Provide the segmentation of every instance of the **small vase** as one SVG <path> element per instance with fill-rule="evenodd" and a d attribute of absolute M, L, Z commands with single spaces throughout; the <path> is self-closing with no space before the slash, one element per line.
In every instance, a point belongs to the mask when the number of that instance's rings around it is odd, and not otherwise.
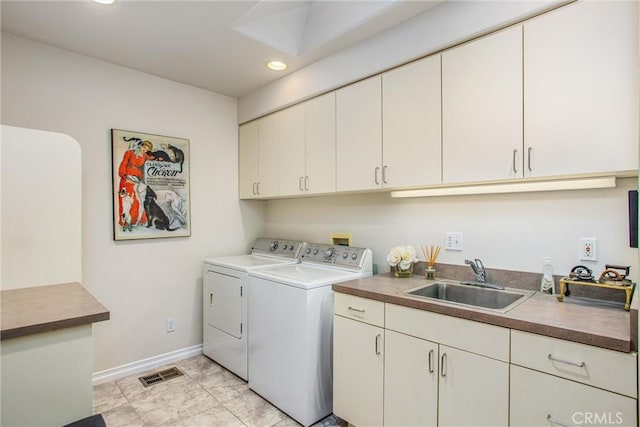
<path fill-rule="evenodd" d="M 406 269 L 401 269 L 399 265 L 395 266 L 394 271 L 394 273 L 395 277 L 402 278 L 407 278 L 412 277 L 413 263 L 411 266 Z"/>
<path fill-rule="evenodd" d="M 436 271 L 432 266 L 430 267 L 428 266 L 425 270 L 425 276 L 427 280 L 435 280 L 436 276 Z"/>

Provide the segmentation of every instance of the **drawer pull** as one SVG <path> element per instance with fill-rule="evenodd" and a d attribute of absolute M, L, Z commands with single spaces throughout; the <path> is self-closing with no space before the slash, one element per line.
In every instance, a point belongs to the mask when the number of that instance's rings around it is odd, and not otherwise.
<path fill-rule="evenodd" d="M 348 310 L 356 312 L 362 314 L 364 314 L 366 310 L 364 309 L 360 309 L 354 308 L 350 306 L 348 306 Z"/>
<path fill-rule="evenodd" d="M 547 420 L 551 423 L 558 426 L 563 427 L 570 427 L 569 425 L 561 422 L 555 419 L 549 414 L 546 417 Z"/>
<path fill-rule="evenodd" d="M 433 360 L 434 350 L 430 350 L 428 354 L 428 361 L 429 373 L 433 373 L 434 371 L 433 364 Z"/>
<path fill-rule="evenodd" d="M 577 362 L 564 360 L 556 358 L 551 354 L 548 354 L 548 358 L 549 360 L 574 366 L 579 367 L 581 368 L 585 366 L 585 363 L 581 361 L 582 362 Z"/>

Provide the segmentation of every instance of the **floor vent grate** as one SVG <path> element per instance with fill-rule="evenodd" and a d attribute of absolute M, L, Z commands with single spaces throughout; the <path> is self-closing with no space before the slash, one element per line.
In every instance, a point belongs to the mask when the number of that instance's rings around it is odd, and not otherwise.
<path fill-rule="evenodd" d="M 146 387 L 183 375 L 183 374 L 178 368 L 174 367 L 169 369 L 163 370 L 150 375 L 139 377 L 139 379 L 144 386 Z"/>

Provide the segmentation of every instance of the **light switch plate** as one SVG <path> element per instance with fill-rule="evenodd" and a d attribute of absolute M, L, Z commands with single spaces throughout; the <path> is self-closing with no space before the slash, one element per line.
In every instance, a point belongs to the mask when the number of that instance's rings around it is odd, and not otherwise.
<path fill-rule="evenodd" d="M 463 251 L 463 232 L 445 232 L 445 250 Z"/>

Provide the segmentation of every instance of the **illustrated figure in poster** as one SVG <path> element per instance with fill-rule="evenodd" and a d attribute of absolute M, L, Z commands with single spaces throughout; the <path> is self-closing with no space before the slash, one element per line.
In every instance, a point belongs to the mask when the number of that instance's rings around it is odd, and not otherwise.
<path fill-rule="evenodd" d="M 152 158 L 146 154 L 153 149 L 153 145 L 149 140 L 143 141 L 138 138 L 127 139 L 125 136 L 124 141 L 130 142 L 129 149 L 124 154 L 118 170 L 118 176 L 120 177 L 119 188 L 119 211 L 120 225 L 125 229 L 131 230 L 133 225 L 147 221 L 146 214 L 140 207 L 142 198 L 136 191 L 136 185 L 144 182 L 144 164 L 146 160 Z"/>
<path fill-rule="evenodd" d="M 114 192 L 114 209 L 117 202 L 117 215 L 114 219 L 114 237 L 117 240 L 162 237 L 186 236 L 190 235 L 190 226 L 188 216 L 189 199 L 188 140 L 116 130 L 112 131 L 114 180 L 114 185 L 118 182 Z"/>

